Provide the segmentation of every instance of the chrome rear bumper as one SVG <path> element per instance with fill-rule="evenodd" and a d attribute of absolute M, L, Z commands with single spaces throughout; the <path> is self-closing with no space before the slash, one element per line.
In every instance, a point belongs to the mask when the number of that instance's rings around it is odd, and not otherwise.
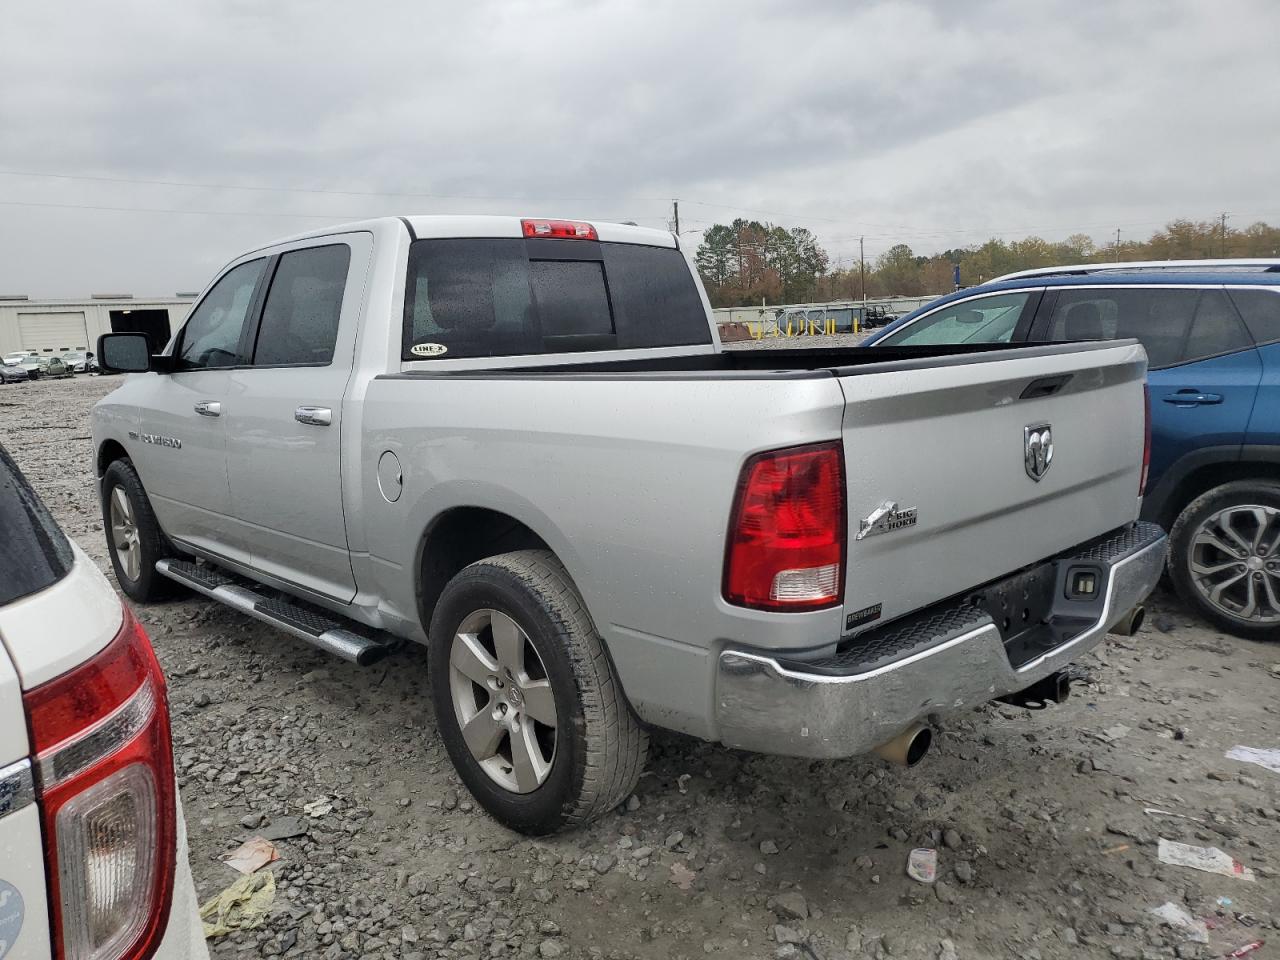
<path fill-rule="evenodd" d="M 954 635 L 920 635 L 898 658 L 861 672 L 835 673 L 756 651 L 726 649 L 719 655 L 716 685 L 717 720 L 720 739 L 727 746 L 767 753 L 820 758 L 848 757 L 870 751 L 926 716 L 970 707 L 1023 689 L 1063 667 L 1098 644 L 1108 630 L 1153 590 L 1163 570 L 1166 536 L 1156 525 L 1142 523 L 1056 562 L 1069 565 L 1077 561 L 1098 565 L 1105 572 L 1106 589 L 1100 613 L 1071 638 L 1014 668 L 997 625 L 987 614 L 963 607 L 955 617 L 949 609 L 928 621 Z"/>

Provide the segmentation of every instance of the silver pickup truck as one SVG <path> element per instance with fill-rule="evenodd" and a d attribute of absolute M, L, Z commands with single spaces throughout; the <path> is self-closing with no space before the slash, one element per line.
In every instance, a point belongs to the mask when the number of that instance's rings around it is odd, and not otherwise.
<path fill-rule="evenodd" d="M 871 751 L 912 763 L 929 747 L 928 716 L 1006 697 L 1030 704 L 1065 695 L 1064 667 L 1117 625 L 1132 630 L 1161 569 L 1164 533 L 1137 520 L 1144 470 L 1144 352 L 1135 342 L 722 352 L 698 277 L 673 234 L 626 225 L 493 217 L 411 217 L 373 220 L 310 233 L 245 253 L 216 276 L 162 355 L 151 356 L 142 334 L 106 334 L 97 351 L 104 370 L 136 373 L 94 408 L 93 436 L 111 556 L 123 590 L 143 602 L 185 586 L 361 664 L 405 640 L 425 644 L 436 723 L 464 782 L 490 813 L 521 832 L 542 833 L 581 823 L 626 799 L 644 765 L 649 725 L 755 751 L 834 759 Z"/>

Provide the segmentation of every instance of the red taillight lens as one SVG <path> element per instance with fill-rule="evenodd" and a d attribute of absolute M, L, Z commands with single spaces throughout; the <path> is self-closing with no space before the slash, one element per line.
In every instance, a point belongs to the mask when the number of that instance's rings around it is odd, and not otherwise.
<path fill-rule="evenodd" d="M 1150 399 L 1148 386 L 1144 383 L 1144 443 L 1139 495 L 1144 496 L 1146 491 L 1150 466 L 1152 434 L 1151 411 Z"/>
<path fill-rule="evenodd" d="M 723 589 L 724 598 L 731 604 L 767 610 L 813 610 L 837 605 L 841 597 L 846 536 L 843 453 L 840 442 L 773 451 L 755 456 L 745 464 L 739 481 L 729 530 Z"/>
<path fill-rule="evenodd" d="M 541 220 L 525 219 L 521 221 L 524 237 L 541 238 L 558 238 L 598 240 L 598 235 L 594 227 L 589 223 L 577 221 L 555 220 Z"/>
<path fill-rule="evenodd" d="M 57 955 L 66 960 L 142 960 L 153 955 L 165 930 L 172 896 L 176 849 L 176 795 L 164 677 L 144 631 L 126 607 L 121 630 L 108 647 L 85 664 L 28 692 L 24 699 L 36 761 Z"/>

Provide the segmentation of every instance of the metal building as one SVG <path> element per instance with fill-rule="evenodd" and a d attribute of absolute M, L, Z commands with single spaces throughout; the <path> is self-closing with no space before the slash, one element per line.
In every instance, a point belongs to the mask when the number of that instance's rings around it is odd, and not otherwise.
<path fill-rule="evenodd" d="M 129 295 L 95 295 L 83 300 L 35 300 L 22 296 L 0 294 L 0 355 L 24 350 L 46 355 L 58 355 L 69 350 L 94 350 L 98 336 L 107 332 L 140 331 L 148 334 L 154 350 L 158 351 L 183 321 L 194 299 L 195 294 L 180 294 L 173 297 L 140 298 Z"/>

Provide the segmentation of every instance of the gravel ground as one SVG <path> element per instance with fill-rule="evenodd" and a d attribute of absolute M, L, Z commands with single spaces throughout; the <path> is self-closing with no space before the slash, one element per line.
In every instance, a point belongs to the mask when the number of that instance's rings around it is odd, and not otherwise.
<path fill-rule="evenodd" d="M 911 772 L 870 759 L 822 763 L 754 756 L 659 733 L 635 797 L 587 831 L 548 840 L 530 841 L 498 827 L 469 801 L 436 738 L 422 651 L 408 651 L 367 670 L 338 661 L 212 602 L 191 599 L 139 610 L 169 676 L 175 747 L 198 890 L 203 901 L 239 877 L 218 858 L 255 833 L 278 837 L 275 908 L 262 927 L 212 941 L 214 957 L 610 957 L 971 958 L 1218 957 L 1253 940 L 1273 940 L 1256 956 L 1280 956 L 1280 775 L 1223 757 L 1231 746 L 1280 747 L 1280 649 L 1220 635 L 1189 616 L 1171 597 L 1158 596 L 1142 634 L 1110 640 L 1082 663 L 1088 678 L 1065 705 L 1038 712 L 993 705 L 944 720 L 932 755 Z M 91 404 L 120 381 L 86 377 L 0 388 L 0 436 L 71 535 L 109 572 L 92 473 L 87 417 Z M 1256 883 L 1163 864 L 1157 860 L 1157 837 L 1222 848 L 1255 871 Z M 1147 912 L 1169 901 L 1212 923 L 1209 946 L 1197 945 Z M 937 848 L 939 882 L 923 886 L 904 874 L 910 849 Z"/>

